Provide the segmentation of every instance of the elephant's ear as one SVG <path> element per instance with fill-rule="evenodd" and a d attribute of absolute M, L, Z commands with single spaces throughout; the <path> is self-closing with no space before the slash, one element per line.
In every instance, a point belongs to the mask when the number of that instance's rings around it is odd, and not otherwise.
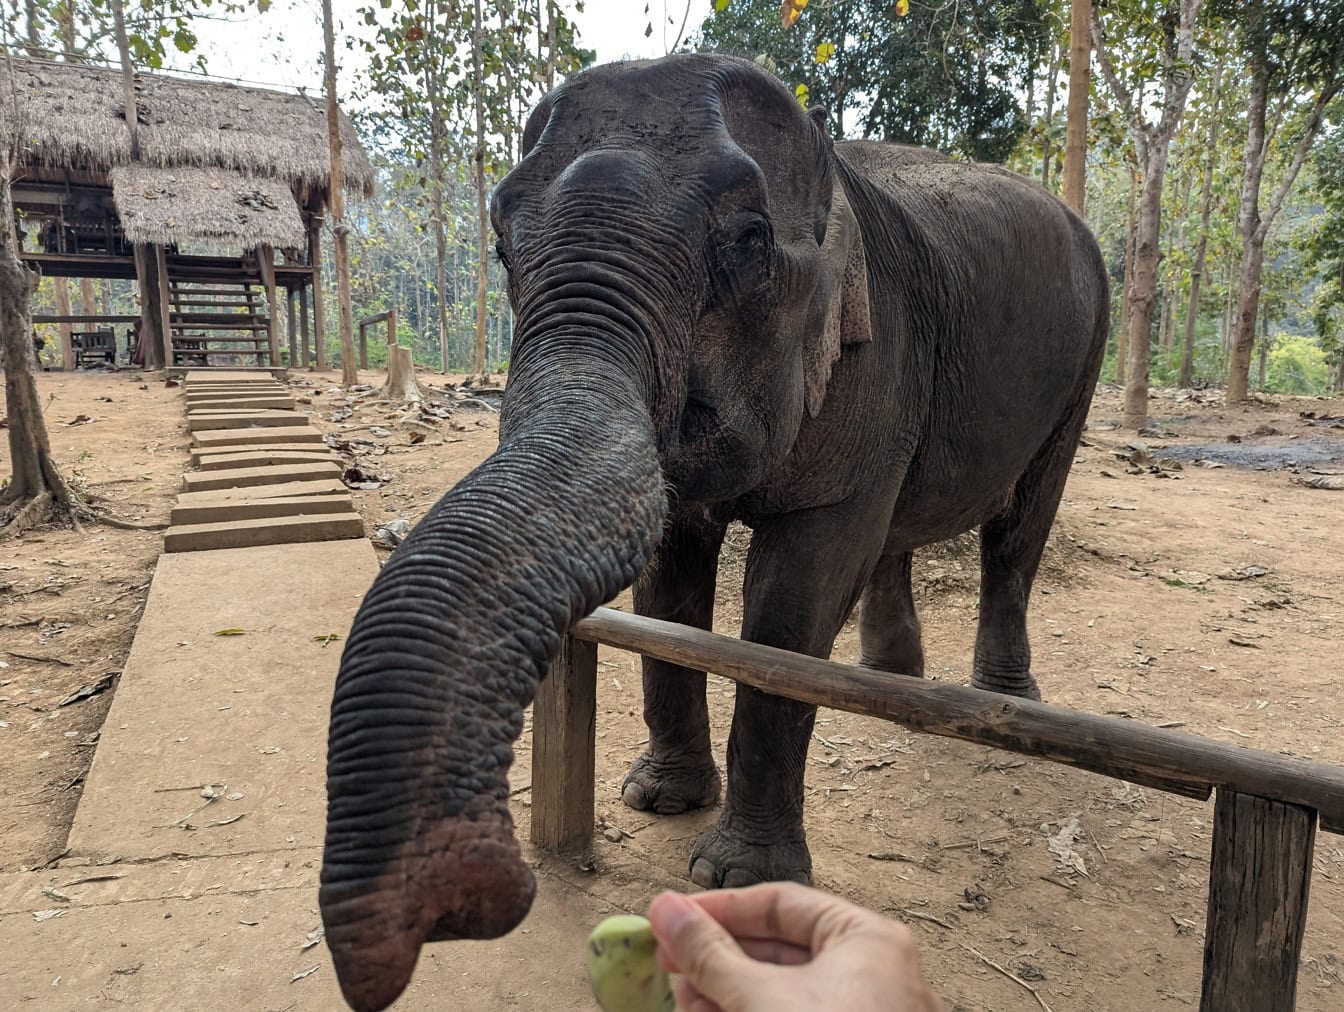
<path fill-rule="evenodd" d="M 807 335 L 804 351 L 805 402 L 809 416 L 816 417 L 820 412 L 830 374 L 844 344 L 866 343 L 872 340 L 866 258 L 858 222 L 840 182 L 836 177 L 820 257 L 821 270 L 808 318 L 812 332 Z"/>

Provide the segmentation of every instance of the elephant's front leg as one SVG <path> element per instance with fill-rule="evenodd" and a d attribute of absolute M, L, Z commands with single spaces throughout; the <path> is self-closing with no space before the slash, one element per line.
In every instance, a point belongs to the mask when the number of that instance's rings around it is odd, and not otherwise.
<path fill-rule="evenodd" d="M 691 852 L 691 879 L 702 888 L 735 887 L 771 880 L 811 881 L 811 861 L 803 825 L 805 763 L 817 708 L 739 685 L 727 754 L 727 798 L 718 822 L 699 837 Z M 788 517 L 755 527 L 744 584 L 745 608 L 742 639 L 823 658 L 828 657 L 835 638 L 854 605 L 879 553 L 886 526 L 833 508 L 804 520 Z"/>
<path fill-rule="evenodd" d="M 623 786 L 623 802 L 631 808 L 671 814 L 715 804 L 721 792 L 721 779 L 711 754 L 705 673 L 647 657 L 643 658 L 644 717 L 649 730 L 649 748 L 632 765 Z M 635 607 L 639 614 L 708 630 L 712 627 L 717 565 L 725 527 L 711 522 L 689 507 L 672 520 L 647 575 L 634 586 Z"/>

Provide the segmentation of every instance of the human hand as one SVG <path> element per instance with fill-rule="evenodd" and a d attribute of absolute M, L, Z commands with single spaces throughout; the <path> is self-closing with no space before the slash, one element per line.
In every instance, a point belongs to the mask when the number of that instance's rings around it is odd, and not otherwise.
<path fill-rule="evenodd" d="M 668 891 L 656 897 L 647 912 L 658 942 L 658 960 L 666 971 L 682 975 L 674 990 L 678 1008 L 690 1012 L 829 1012 L 941 1012 L 942 1004 L 921 976 L 918 951 L 907 927 L 828 894 L 793 883 L 769 883 L 742 889 L 729 889 L 686 896 Z"/>

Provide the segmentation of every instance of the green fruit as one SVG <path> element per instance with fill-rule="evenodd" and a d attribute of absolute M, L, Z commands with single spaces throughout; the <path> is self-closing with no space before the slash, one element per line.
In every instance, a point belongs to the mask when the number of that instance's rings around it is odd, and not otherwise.
<path fill-rule="evenodd" d="M 606 918 L 593 930 L 588 942 L 586 960 L 594 996 L 604 1012 L 675 1012 L 675 1003 L 667 974 L 661 970 L 656 959 L 656 943 L 649 920 L 639 915 L 617 915 Z"/>

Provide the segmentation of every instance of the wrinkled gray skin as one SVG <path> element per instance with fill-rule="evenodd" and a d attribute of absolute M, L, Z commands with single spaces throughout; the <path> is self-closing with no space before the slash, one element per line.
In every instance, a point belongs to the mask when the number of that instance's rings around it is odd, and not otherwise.
<path fill-rule="evenodd" d="M 1041 188 L 1008 172 L 887 145 L 832 142 L 782 85 L 747 61 L 680 55 L 652 62 L 605 66 L 581 74 L 544 99 L 526 125 L 523 161 L 497 188 L 491 209 L 518 323 L 497 451 L 439 502 L 382 570 L 360 609 L 343 656 L 330 722 L 328 828 L 319 899 L 343 994 L 358 1009 L 384 1008 L 406 985 L 423 941 L 503 935 L 527 914 L 535 885 L 513 836 L 505 779 L 526 706 L 567 628 L 632 583 L 640 613 L 709 628 L 717 558 L 727 522 L 738 517 L 754 529 L 745 573 L 743 638 L 824 658 L 859 599 L 864 664 L 919 677 L 924 661 L 910 587 L 911 549 L 981 526 L 983 577 L 973 683 L 1006 694 L 1037 697 L 1024 619 L 1030 588 L 1083 423 L 1103 351 L 1109 293 L 1098 248 L 1082 221 Z M 815 708 L 743 687 L 737 689 L 721 818 L 692 847 L 690 877 L 704 887 L 811 877 L 802 819 L 804 765 Z M 645 660 L 644 683 L 650 742 L 623 786 L 626 805 L 668 813 L 716 803 L 721 785 L 710 752 L 704 674 Z"/>

